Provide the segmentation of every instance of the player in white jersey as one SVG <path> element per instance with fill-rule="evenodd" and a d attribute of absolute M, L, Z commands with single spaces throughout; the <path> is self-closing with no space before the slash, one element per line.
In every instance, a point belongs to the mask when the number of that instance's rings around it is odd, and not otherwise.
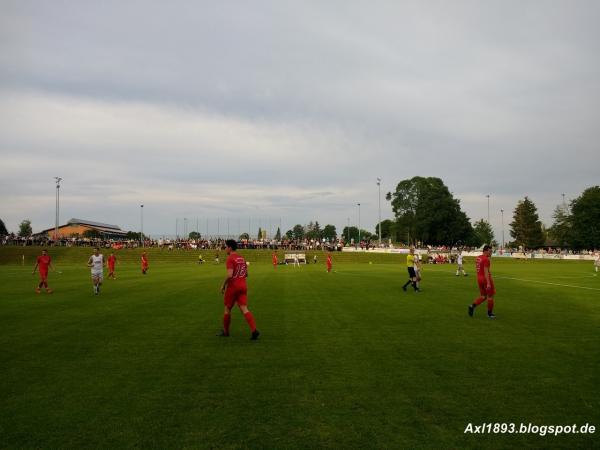
<path fill-rule="evenodd" d="M 597 254 L 596 252 L 596 257 L 594 263 L 596 273 L 598 273 L 600 270 L 600 252 L 598 252 Z"/>
<path fill-rule="evenodd" d="M 419 254 L 415 253 L 414 262 L 414 268 L 416 276 L 416 285 L 418 290 L 420 291 L 420 282 L 422 278 L 421 275 L 422 274 L 421 257 Z"/>
<path fill-rule="evenodd" d="M 456 276 L 460 276 L 459 275 L 462 271 L 463 276 L 467 276 L 467 274 L 464 269 L 463 264 L 463 258 L 462 251 L 459 251 L 457 258 L 457 267 Z"/>
<path fill-rule="evenodd" d="M 98 295 L 100 291 L 100 286 L 103 281 L 103 271 L 105 264 L 103 256 L 99 251 L 97 246 L 93 255 L 89 259 L 87 264 L 91 269 L 91 275 L 93 283 L 93 291 L 95 295 Z"/>

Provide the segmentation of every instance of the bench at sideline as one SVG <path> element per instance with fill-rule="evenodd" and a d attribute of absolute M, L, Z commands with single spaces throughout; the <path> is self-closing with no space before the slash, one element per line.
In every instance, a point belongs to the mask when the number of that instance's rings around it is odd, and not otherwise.
<path fill-rule="evenodd" d="M 294 263 L 296 258 L 297 258 L 299 263 L 303 264 L 307 263 L 306 259 L 306 255 L 303 253 L 287 254 L 286 252 L 285 256 L 284 261 L 287 264 L 292 264 Z"/>

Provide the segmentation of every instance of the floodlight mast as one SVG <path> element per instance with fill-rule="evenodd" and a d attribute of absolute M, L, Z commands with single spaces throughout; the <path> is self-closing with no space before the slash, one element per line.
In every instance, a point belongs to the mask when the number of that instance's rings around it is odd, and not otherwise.
<path fill-rule="evenodd" d="M 141 226 L 140 239 L 142 247 L 145 247 L 145 244 L 143 234 L 143 211 L 144 205 L 142 204 L 140 205 L 141 215 Z"/>
<path fill-rule="evenodd" d="M 59 198 L 60 182 L 62 181 L 62 177 L 54 177 L 56 185 L 56 195 L 55 216 L 55 227 L 54 238 L 55 242 L 58 238 L 59 218 L 59 209 L 60 211 Z"/>
<path fill-rule="evenodd" d="M 361 217 L 360 216 L 360 208 L 361 204 L 359 203 L 357 203 L 358 209 L 358 245 L 360 248 L 360 241 L 361 243 L 360 234 L 361 231 L 360 226 L 361 226 L 360 221 Z"/>
<path fill-rule="evenodd" d="M 381 247 L 381 178 L 377 177 L 378 195 L 378 231 L 379 243 L 379 247 Z"/>
<path fill-rule="evenodd" d="M 502 230 L 502 248 L 504 252 L 505 243 L 504 236 L 504 219 L 503 217 L 504 209 L 501 209 L 500 212 L 501 212 Z"/>

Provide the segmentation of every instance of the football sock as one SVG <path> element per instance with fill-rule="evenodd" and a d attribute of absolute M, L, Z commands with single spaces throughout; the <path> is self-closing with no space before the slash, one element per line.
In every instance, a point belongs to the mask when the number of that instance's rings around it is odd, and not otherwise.
<path fill-rule="evenodd" d="M 410 284 L 411 284 L 412 281 L 409 279 L 403 286 L 403 288 L 405 288 Z"/>
<path fill-rule="evenodd" d="M 415 281 L 411 281 L 411 283 L 415 291 L 418 289 L 417 284 Z"/>
<path fill-rule="evenodd" d="M 251 312 L 249 310 L 248 312 L 244 314 L 244 317 L 250 327 L 252 332 L 254 332 L 256 329 L 255 321 L 253 316 Z"/>
<path fill-rule="evenodd" d="M 43 282 L 40 282 L 38 286 L 38 288 L 42 288 L 43 286 Z"/>
<path fill-rule="evenodd" d="M 231 321 L 231 314 L 224 314 L 223 321 L 223 329 L 225 333 L 225 334 L 229 334 L 229 330 Z"/>
<path fill-rule="evenodd" d="M 479 305 L 485 301 L 485 297 L 481 296 L 477 298 L 473 303 L 474 306 L 478 306 Z"/>
<path fill-rule="evenodd" d="M 491 297 L 487 302 L 487 306 L 488 314 L 492 314 L 493 313 L 494 301 Z"/>

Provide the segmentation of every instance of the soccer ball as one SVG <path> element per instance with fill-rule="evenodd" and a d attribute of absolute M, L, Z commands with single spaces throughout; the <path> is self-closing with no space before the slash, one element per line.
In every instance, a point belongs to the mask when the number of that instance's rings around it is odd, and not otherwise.
<path fill-rule="evenodd" d="M 250 262 L 246 262 L 246 265 L 249 266 L 250 264 Z"/>

